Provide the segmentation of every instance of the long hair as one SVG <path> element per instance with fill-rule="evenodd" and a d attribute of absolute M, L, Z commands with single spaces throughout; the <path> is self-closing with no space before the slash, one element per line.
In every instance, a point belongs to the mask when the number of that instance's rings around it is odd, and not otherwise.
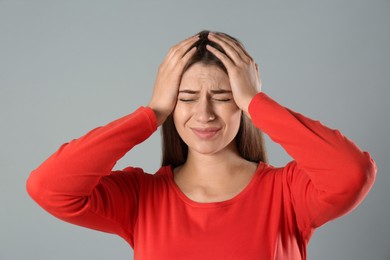
<path fill-rule="evenodd" d="M 246 160 L 254 162 L 267 162 L 267 157 L 263 135 L 260 129 L 256 128 L 248 117 L 242 111 L 239 129 L 235 139 L 239 154 Z M 172 114 L 170 114 L 162 125 L 162 166 L 170 165 L 174 168 L 185 163 L 188 153 L 188 147 L 180 137 L 175 127 Z M 214 65 L 218 67 L 228 74 L 226 67 L 223 64 L 217 57 L 206 49 L 206 44 L 213 46 L 223 53 L 226 54 L 221 46 L 213 42 L 208 40 L 208 33 L 211 31 L 202 31 L 198 34 L 200 35 L 199 40 L 190 47 L 189 50 L 196 45 L 197 50 L 190 59 L 184 68 L 184 72 L 190 68 L 194 63 L 201 63 L 205 65 Z M 242 46 L 243 46 L 241 42 L 232 36 L 219 32 L 214 32 L 217 34 L 222 34 L 230 38 Z"/>

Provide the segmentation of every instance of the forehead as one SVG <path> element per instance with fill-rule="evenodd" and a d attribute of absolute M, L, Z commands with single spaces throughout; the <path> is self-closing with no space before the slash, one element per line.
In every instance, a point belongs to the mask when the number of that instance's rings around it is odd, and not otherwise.
<path fill-rule="evenodd" d="M 180 89 L 187 88 L 194 88 L 198 89 L 203 87 L 214 88 L 219 88 L 230 89 L 230 84 L 228 76 L 224 71 L 215 65 L 205 65 L 200 63 L 196 63 L 189 68 L 183 75 L 181 80 Z"/>

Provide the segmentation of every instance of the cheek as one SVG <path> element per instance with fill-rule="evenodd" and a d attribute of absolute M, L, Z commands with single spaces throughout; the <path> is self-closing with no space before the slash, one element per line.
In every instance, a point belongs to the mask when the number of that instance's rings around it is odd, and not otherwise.
<path fill-rule="evenodd" d="M 242 111 L 237 107 L 233 106 L 227 109 L 226 109 L 222 112 L 224 115 L 225 120 L 229 122 L 234 124 L 235 123 L 239 122 L 241 117 Z"/>
<path fill-rule="evenodd" d="M 227 135 L 232 136 L 230 135 L 235 136 L 238 132 L 240 125 L 241 120 L 242 112 L 241 110 L 237 108 L 232 107 L 230 108 L 225 110 L 222 116 L 222 113 L 221 116 L 222 117 L 226 127 L 229 134 Z"/>
<path fill-rule="evenodd" d="M 180 105 L 176 105 L 175 109 L 174 110 L 172 116 L 173 114 L 173 118 L 174 122 L 179 122 L 183 117 L 183 111 L 180 107 Z"/>
<path fill-rule="evenodd" d="M 231 115 L 231 116 L 230 120 L 232 128 L 233 128 L 237 133 L 240 125 L 242 113 L 242 111 L 240 110 L 236 111 Z"/>
<path fill-rule="evenodd" d="M 174 110 L 172 115 L 173 117 L 173 121 L 176 128 L 179 132 L 179 129 L 183 128 L 183 126 L 189 118 L 189 113 L 188 109 L 183 108 L 180 104 L 177 104 Z"/>

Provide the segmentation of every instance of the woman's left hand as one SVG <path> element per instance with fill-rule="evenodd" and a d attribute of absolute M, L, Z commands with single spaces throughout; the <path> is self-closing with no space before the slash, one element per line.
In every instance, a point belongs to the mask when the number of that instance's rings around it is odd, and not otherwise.
<path fill-rule="evenodd" d="M 227 55 L 224 54 L 217 49 L 207 44 L 207 49 L 220 59 L 227 69 L 234 99 L 239 108 L 245 112 L 249 117 L 248 108 L 250 102 L 255 95 L 261 91 L 261 81 L 258 69 L 258 66 L 253 59 L 240 44 L 224 35 L 218 34 L 212 34 L 210 33 L 208 37 L 210 41 L 212 41 L 220 45 L 225 51 Z"/>

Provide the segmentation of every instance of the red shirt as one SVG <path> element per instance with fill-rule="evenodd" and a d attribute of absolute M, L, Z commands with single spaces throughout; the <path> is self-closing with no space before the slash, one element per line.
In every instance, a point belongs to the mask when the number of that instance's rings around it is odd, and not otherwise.
<path fill-rule="evenodd" d="M 148 107 L 141 107 L 135 111 L 102 127 L 98 127 L 81 137 L 63 145 L 30 175 L 27 184 L 28 192 L 36 202 L 53 215 L 65 221 L 90 228 L 120 235 L 133 247 L 135 259 L 289 259 L 306 259 L 306 246 L 315 228 L 352 210 L 361 202 L 373 184 L 376 172 L 375 163 L 367 152 L 362 151 L 338 131 L 334 130 L 280 105 L 264 93 L 258 93 L 248 107 L 253 123 L 287 151 L 293 160 L 283 167 L 277 168 L 261 162 L 252 180 L 242 192 L 230 200 L 212 203 L 199 203 L 191 200 L 175 185 L 171 166 L 163 166 L 154 174 L 145 173 L 141 168 L 128 167 L 122 170 L 112 171 L 117 161 L 136 145 L 142 142 L 155 132 L 158 126 L 154 112 Z"/>

